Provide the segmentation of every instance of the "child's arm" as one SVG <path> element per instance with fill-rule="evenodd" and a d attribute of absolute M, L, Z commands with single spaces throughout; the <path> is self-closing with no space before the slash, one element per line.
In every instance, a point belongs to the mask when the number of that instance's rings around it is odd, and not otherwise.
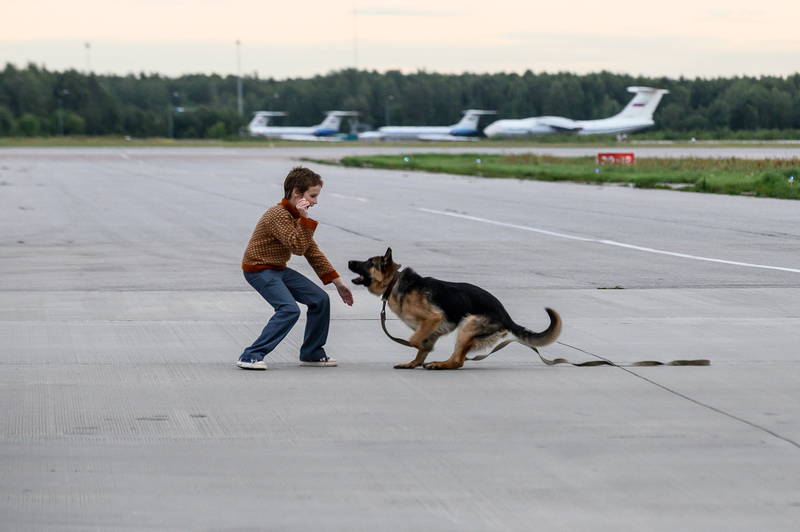
<path fill-rule="evenodd" d="M 305 255 L 310 264 L 320 278 L 324 285 L 333 282 L 343 302 L 349 306 L 353 305 L 353 297 L 351 292 L 325 256 L 314 241 L 311 243 Z"/>
<path fill-rule="evenodd" d="M 315 272 L 324 284 L 332 282 L 339 277 L 339 275 L 322 251 L 321 251 L 316 243 L 312 240 L 304 255 Z"/>

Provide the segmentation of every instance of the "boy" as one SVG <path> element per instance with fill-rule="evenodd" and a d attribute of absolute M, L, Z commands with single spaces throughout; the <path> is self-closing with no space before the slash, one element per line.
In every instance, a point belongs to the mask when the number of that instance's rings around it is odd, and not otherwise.
<path fill-rule="evenodd" d="M 257 223 L 244 254 L 242 265 L 245 279 L 276 310 L 259 337 L 242 353 L 236 365 L 243 369 L 266 370 L 267 366 L 263 359 L 279 344 L 299 318 L 300 312 L 297 302 L 308 306 L 306 327 L 300 354 L 301 366 L 336 367 L 336 361 L 328 356 L 323 348 L 329 330 L 330 305 L 327 293 L 300 273 L 286 266 L 291 254 L 304 255 L 324 285 L 333 282 L 344 303 L 351 306 L 353 302 L 352 293 L 314 241 L 313 236 L 317 222 L 308 217 L 308 209 L 317 203 L 323 182 L 320 176 L 308 168 L 296 167 L 290 171 L 284 182 L 284 198 L 265 212 Z"/>

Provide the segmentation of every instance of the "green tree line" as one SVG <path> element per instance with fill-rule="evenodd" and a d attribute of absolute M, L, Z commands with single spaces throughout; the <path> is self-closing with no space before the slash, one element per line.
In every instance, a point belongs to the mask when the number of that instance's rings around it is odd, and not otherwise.
<path fill-rule="evenodd" d="M 31 63 L 23 69 L 9 63 L 0 73 L 0 136 L 107 135 L 128 135 L 136 137 L 216 138 L 237 135 L 255 110 L 278 110 L 290 113 L 283 125 L 308 125 L 318 123 L 327 109 L 358 110 L 362 127 L 379 127 L 388 123 L 399 125 L 444 125 L 456 122 L 465 108 L 495 109 L 499 118 L 520 118 L 539 115 L 559 115 L 579 119 L 603 118 L 617 113 L 632 96 L 625 88 L 633 84 L 670 89 L 656 113 L 656 126 L 648 131 L 665 136 L 691 133 L 728 137 L 770 131 L 779 136 L 800 138 L 800 73 L 785 77 L 678 78 L 634 76 L 604 72 L 581 75 L 570 73 L 548 73 L 444 74 L 422 71 L 409 74 L 348 69 L 306 78 L 277 79 L 243 76 L 243 116 L 237 112 L 237 77 L 200 74 L 168 77 L 157 74 L 101 75 L 73 70 L 51 71 Z"/>

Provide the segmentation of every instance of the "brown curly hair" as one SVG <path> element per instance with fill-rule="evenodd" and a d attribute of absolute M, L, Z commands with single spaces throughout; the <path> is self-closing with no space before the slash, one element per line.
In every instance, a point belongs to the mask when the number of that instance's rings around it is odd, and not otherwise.
<path fill-rule="evenodd" d="M 308 168 L 304 167 L 295 167 L 290 171 L 285 179 L 284 184 L 285 199 L 290 199 L 293 189 L 297 188 L 301 194 L 313 186 L 322 186 L 323 182 L 321 176 Z"/>

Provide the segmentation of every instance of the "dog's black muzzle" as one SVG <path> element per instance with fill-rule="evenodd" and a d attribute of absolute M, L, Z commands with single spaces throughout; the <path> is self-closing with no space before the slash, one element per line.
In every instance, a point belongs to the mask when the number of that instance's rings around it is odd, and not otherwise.
<path fill-rule="evenodd" d="M 358 261 L 352 260 L 348 262 L 348 268 L 359 276 L 351 280 L 352 284 L 358 285 L 369 286 L 371 283 L 371 276 L 367 265 L 367 261 L 362 262 Z"/>

